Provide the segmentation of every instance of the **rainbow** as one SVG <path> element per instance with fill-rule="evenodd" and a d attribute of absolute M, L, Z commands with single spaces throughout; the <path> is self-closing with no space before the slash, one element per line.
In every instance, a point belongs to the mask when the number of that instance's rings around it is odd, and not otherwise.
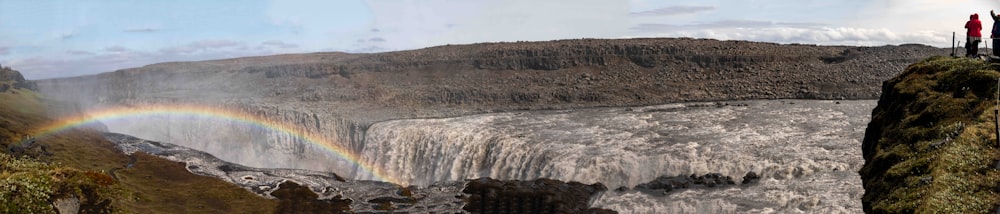
<path fill-rule="evenodd" d="M 355 165 L 361 170 L 370 174 L 375 180 L 402 185 L 406 184 L 386 175 L 380 168 L 362 161 L 361 157 L 357 154 L 339 144 L 332 142 L 317 134 L 303 130 L 294 125 L 273 120 L 241 111 L 217 107 L 196 105 L 159 104 L 155 105 L 131 106 L 126 107 L 122 106 L 104 108 L 86 112 L 82 114 L 59 118 L 53 122 L 39 127 L 33 132 L 35 137 L 42 137 L 91 123 L 103 120 L 110 120 L 156 116 L 184 116 L 217 119 L 251 125 L 282 133 L 286 133 L 299 139 L 324 149 Z"/>

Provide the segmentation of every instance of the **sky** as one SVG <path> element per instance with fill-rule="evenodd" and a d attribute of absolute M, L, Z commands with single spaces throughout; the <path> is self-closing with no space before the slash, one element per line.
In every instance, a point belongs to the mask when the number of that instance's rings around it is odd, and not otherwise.
<path fill-rule="evenodd" d="M 952 31 L 961 39 L 965 36 L 964 24 L 972 13 L 980 13 L 987 37 L 993 23 L 989 15 L 991 9 L 1000 10 L 1000 0 L 605 0 L 256 0 L 234 1 L 177 0 L 167 1 L 103 0 L 0 0 L 0 64 L 20 71 L 30 80 L 85 75 L 170 61 L 192 61 L 290 53 L 329 52 L 369 53 L 416 49 L 440 45 L 491 42 L 536 41 L 587 38 L 608 38 L 683 37 L 787 43 L 875 46 L 915 43 L 950 48 Z"/>

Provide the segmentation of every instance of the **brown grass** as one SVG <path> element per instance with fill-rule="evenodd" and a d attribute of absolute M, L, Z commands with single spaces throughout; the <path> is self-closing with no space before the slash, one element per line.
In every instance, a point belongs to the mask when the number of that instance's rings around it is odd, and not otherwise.
<path fill-rule="evenodd" d="M 99 133 L 82 129 L 74 129 L 37 139 L 40 145 L 46 145 L 53 156 L 37 156 L 33 161 L 50 162 L 57 166 L 83 171 L 88 180 L 98 186 L 120 186 L 127 193 L 121 196 L 132 197 L 116 201 L 112 206 L 119 212 L 142 213 L 273 213 L 278 202 L 261 197 L 235 185 L 221 180 L 192 174 L 185 169 L 183 164 L 144 154 L 136 154 L 134 167 L 122 170 L 129 161 L 129 157 L 117 151 L 112 143 L 104 139 Z M 8 145 L 20 142 L 23 137 L 31 134 L 34 127 L 53 121 L 45 115 L 46 104 L 37 93 L 28 90 L 20 89 L 0 93 L 0 144 L 5 152 Z M 118 169 L 115 174 L 119 180 L 108 180 L 113 169 Z"/>

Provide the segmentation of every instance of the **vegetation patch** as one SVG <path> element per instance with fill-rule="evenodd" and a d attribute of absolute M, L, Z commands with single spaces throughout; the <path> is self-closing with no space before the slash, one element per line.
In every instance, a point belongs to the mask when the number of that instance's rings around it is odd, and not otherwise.
<path fill-rule="evenodd" d="M 865 211 L 869 213 L 993 213 L 1000 200 L 995 194 L 1000 173 L 994 166 L 1000 154 L 996 141 L 994 119 L 1000 65 L 965 58 L 933 57 L 907 67 L 904 73 L 884 83 L 883 92 L 866 132 L 863 144 L 863 151 L 866 162 L 860 172 L 865 190 L 863 201 Z"/>
<path fill-rule="evenodd" d="M 36 127 L 53 122 L 49 115 L 49 110 L 67 111 L 73 108 L 49 101 L 27 88 L 10 88 L 0 94 L 0 169 L 0 213 L 56 213 L 55 204 L 62 199 L 76 199 L 76 209 L 83 213 L 274 213 L 279 202 L 259 196 L 236 185 L 214 178 L 192 174 L 185 169 L 183 164 L 144 154 L 138 153 L 131 157 L 121 153 L 99 133 L 88 129 L 72 129 L 47 136 L 35 136 L 34 145 L 47 147 L 45 154 L 28 151 L 18 153 L 19 158 L 14 156 L 11 149 L 23 144 Z"/>

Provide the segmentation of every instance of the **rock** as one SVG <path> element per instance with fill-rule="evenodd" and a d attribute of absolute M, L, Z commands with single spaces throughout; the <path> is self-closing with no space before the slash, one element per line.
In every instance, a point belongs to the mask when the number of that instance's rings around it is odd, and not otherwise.
<path fill-rule="evenodd" d="M 919 182 L 922 184 L 931 184 L 933 181 L 933 177 L 931 176 L 927 176 L 919 179 Z"/>
<path fill-rule="evenodd" d="M 30 90 L 36 90 L 37 86 L 34 82 L 28 81 L 23 77 L 21 73 L 8 67 L 4 67 L 0 66 L 0 92 L 4 92 L 12 88 L 15 89 L 20 89 L 22 88 Z"/>
<path fill-rule="evenodd" d="M 761 177 L 754 172 L 748 172 L 743 178 L 742 182 L 740 183 L 744 184 L 744 185 L 753 183 L 759 180 Z"/>
<path fill-rule="evenodd" d="M 9 67 L 6 67 L 0 66 L 0 82 L 8 81 L 15 82 L 24 82 L 25 78 L 18 71 L 14 70 Z"/>
<path fill-rule="evenodd" d="M 719 173 L 710 173 L 699 176 L 693 174 L 689 176 L 661 176 L 649 182 L 637 185 L 635 189 L 645 193 L 667 194 L 675 190 L 690 188 L 712 188 L 730 186 L 736 184 L 730 176 L 724 176 Z"/>
<path fill-rule="evenodd" d="M 599 183 L 587 185 L 576 182 L 565 183 L 561 181 L 548 179 L 538 179 L 530 181 L 501 181 L 488 178 L 479 178 L 481 179 L 470 180 L 462 192 L 468 195 L 467 202 L 463 210 L 474 213 L 617 213 L 613 211 L 594 208 L 589 208 L 591 199 L 599 193 L 607 190 L 605 186 Z"/>
<path fill-rule="evenodd" d="M 937 212 L 958 213 L 982 212 L 984 207 L 996 207 L 994 201 L 966 200 L 951 201 L 929 200 L 925 199 L 942 197 L 967 198 L 996 197 L 990 187 L 996 186 L 996 181 L 982 179 L 983 173 L 990 170 L 996 149 L 991 133 L 995 132 L 992 119 L 994 115 L 991 109 L 995 108 L 997 73 L 995 64 L 961 58 L 933 57 L 910 66 L 901 74 L 884 82 L 878 105 L 874 108 L 861 145 L 862 153 L 865 162 L 859 172 L 865 191 L 861 202 L 865 213 L 933 213 Z M 958 155 L 941 155 L 953 148 L 967 149 L 973 152 Z M 935 182 L 935 178 L 962 182 L 962 186 L 951 182 Z"/>
<path fill-rule="evenodd" d="M 52 203 L 57 213 L 62 214 L 72 214 L 79 213 L 80 207 L 80 199 L 74 196 L 69 196 L 71 197 L 57 199 Z"/>
<path fill-rule="evenodd" d="M 898 46 L 864 47 L 785 45 L 771 43 L 662 38 L 658 39 L 582 39 L 541 42 L 489 43 L 433 47 L 416 50 L 366 54 L 328 53 L 293 54 L 193 62 L 163 63 L 88 76 L 37 81 L 42 94 L 48 98 L 78 105 L 84 110 L 104 106 L 133 106 L 174 104 L 201 105 L 244 113 L 287 124 L 357 151 L 363 148 L 366 131 L 374 122 L 406 118 L 437 118 L 480 113 L 535 109 L 572 109 L 576 108 L 651 105 L 685 101 L 693 102 L 744 99 L 844 98 L 849 99 L 871 99 L 879 95 L 879 84 L 912 63 L 929 56 L 943 54 L 943 49 L 926 46 Z M 301 160 L 316 160 L 319 153 L 298 153 L 310 147 L 299 140 L 279 139 L 261 139 L 260 146 L 283 150 L 275 153 L 302 154 Z M 260 131 L 251 131 L 213 133 L 195 137 L 205 142 L 271 135 Z M 251 161 L 264 153 L 209 151 L 215 153 L 239 154 L 221 158 L 236 162 Z M 174 132 L 202 133 L 206 130 L 230 130 L 226 127 L 212 126 L 178 130 Z M 131 128 L 157 127 L 163 124 L 137 124 Z M 748 72 L 730 72 L 737 66 L 753 69 Z M 847 49 L 858 58 L 842 57 Z M 589 81 L 580 81 L 581 73 L 587 73 Z M 798 93 L 801 85 L 809 90 L 807 94 Z M 728 183 L 727 179 L 713 180 L 714 184 Z M 328 170 L 328 167 L 317 166 L 312 170 Z M 821 57 L 827 57 L 831 63 L 822 62 Z M 880 67 L 865 67 L 873 63 Z"/>
<path fill-rule="evenodd" d="M 312 191 L 307 187 L 303 186 L 291 181 L 287 181 L 279 185 L 278 189 L 270 193 L 280 201 L 276 211 L 279 213 L 350 213 L 351 199 L 344 199 L 338 196 L 330 199 L 323 200 L 319 200 L 317 194 Z"/>

